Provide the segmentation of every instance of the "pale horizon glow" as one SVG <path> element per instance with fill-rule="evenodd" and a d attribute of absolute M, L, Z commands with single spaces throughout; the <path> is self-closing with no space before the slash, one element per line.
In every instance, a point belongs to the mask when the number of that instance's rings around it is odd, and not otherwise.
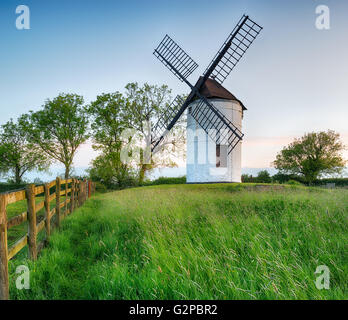
<path fill-rule="evenodd" d="M 275 159 L 278 152 L 282 151 L 282 148 L 293 142 L 295 138 L 300 138 L 300 136 L 287 136 L 282 137 L 248 137 L 244 138 L 242 148 L 242 169 L 267 168 L 273 167 L 270 165 Z M 92 160 L 98 155 L 97 151 L 93 150 L 91 140 L 81 145 L 79 149 L 78 149 L 74 163 L 74 166 L 81 168 L 89 167 Z M 347 148 L 348 146 L 348 132 L 341 135 L 341 139 Z M 178 159 L 177 163 L 178 167 L 182 168 L 186 166 L 186 161 Z M 348 159 L 348 149 L 343 152 L 344 159 Z"/>

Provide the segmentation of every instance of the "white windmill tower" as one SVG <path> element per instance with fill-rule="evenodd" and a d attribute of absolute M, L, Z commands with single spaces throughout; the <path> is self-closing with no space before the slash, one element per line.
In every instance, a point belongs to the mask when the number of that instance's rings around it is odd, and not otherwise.
<path fill-rule="evenodd" d="M 194 86 L 186 79 L 198 66 L 167 34 L 154 52 L 155 56 L 174 74 L 192 89 L 185 101 L 177 96 L 155 126 L 153 131 L 152 142 L 152 151 L 160 147 L 165 136 L 175 124 L 188 107 L 187 126 L 187 183 L 236 182 L 241 182 L 241 141 L 243 137 L 242 128 L 243 113 L 246 109 L 242 102 L 221 85 L 263 28 L 247 16 L 243 15 L 206 70 Z"/>
<path fill-rule="evenodd" d="M 199 100 L 195 100 L 188 106 L 187 123 L 187 162 L 186 169 L 187 183 L 241 182 L 241 141 L 235 145 L 232 151 L 228 154 L 228 143 L 221 141 L 217 138 L 213 140 L 210 136 L 214 135 L 218 135 L 218 132 L 214 132 L 214 127 L 210 128 L 212 134 L 208 135 L 196 120 L 196 114 L 203 111 L 199 107 Z M 241 101 L 237 99 L 234 95 L 214 80 L 208 79 L 200 89 L 200 93 L 223 115 L 241 132 L 243 115 L 246 108 Z"/>

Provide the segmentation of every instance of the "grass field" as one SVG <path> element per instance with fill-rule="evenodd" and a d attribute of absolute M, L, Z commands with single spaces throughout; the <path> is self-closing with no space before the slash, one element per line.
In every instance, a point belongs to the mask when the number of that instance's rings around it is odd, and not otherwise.
<path fill-rule="evenodd" d="M 45 248 L 37 262 L 28 261 L 22 255 L 10 262 L 11 282 L 10 294 L 12 299 L 344 299 L 348 298 L 347 284 L 348 264 L 347 250 L 348 236 L 348 190 L 328 190 L 293 186 L 282 189 L 270 189 L 248 185 L 220 185 L 174 185 L 143 187 L 96 195 L 63 221 L 61 232 L 54 232 L 49 247 Z M 31 290 L 17 290 L 15 286 L 15 267 L 21 264 L 27 265 L 31 271 Z M 330 270 L 330 290 L 318 290 L 315 285 L 315 271 L 318 265 L 327 265 Z"/>

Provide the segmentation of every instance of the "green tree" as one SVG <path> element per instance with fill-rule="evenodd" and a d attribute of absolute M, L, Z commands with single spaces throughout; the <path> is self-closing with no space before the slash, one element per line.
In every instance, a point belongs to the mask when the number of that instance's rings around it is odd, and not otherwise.
<path fill-rule="evenodd" d="M 116 188 L 123 188 L 127 186 L 132 186 L 137 185 L 136 172 L 130 167 L 123 163 L 120 159 L 120 154 L 117 150 L 116 152 L 110 151 L 107 153 L 104 152 L 98 156 L 92 161 L 92 165 L 89 170 L 90 178 L 95 181 L 99 181 L 107 187 L 111 189 Z"/>
<path fill-rule="evenodd" d="M 172 101 L 171 90 L 165 85 L 160 86 L 154 85 L 150 85 L 146 83 L 142 86 L 137 83 L 129 83 L 126 87 L 126 92 L 125 94 L 128 104 L 126 111 L 126 120 L 129 127 L 134 129 L 138 132 L 137 136 L 133 137 L 134 140 L 138 139 L 143 141 L 143 146 L 140 152 L 139 175 L 139 182 L 142 183 L 147 172 L 159 166 L 168 166 L 172 167 L 176 166 L 175 158 L 184 157 L 185 135 L 184 125 L 185 120 L 183 116 L 170 133 L 162 143 L 160 148 L 157 148 L 149 160 L 152 131 L 158 120 L 163 114 L 168 113 L 169 106 Z"/>
<path fill-rule="evenodd" d="M 91 118 L 91 129 L 93 141 L 93 148 L 96 150 L 100 150 L 104 152 L 119 150 L 121 150 L 123 142 L 121 134 L 124 129 L 126 129 L 125 112 L 128 103 L 121 93 L 117 92 L 115 93 L 103 94 L 99 95 L 95 101 L 91 102 L 87 109 L 88 113 Z"/>
<path fill-rule="evenodd" d="M 290 180 L 295 180 L 301 182 L 303 182 L 304 179 L 302 175 L 300 178 L 300 176 L 292 174 L 287 174 L 279 172 L 276 173 L 276 174 L 272 176 L 272 180 L 275 182 L 281 183 L 285 183 L 289 181 Z"/>
<path fill-rule="evenodd" d="M 117 92 L 116 93 L 104 94 L 99 95 L 96 100 L 91 103 L 88 108 L 88 112 L 91 118 L 91 129 L 93 141 L 93 148 L 99 151 L 100 155 L 92 161 L 92 166 L 90 169 L 90 177 L 96 180 L 100 181 L 108 187 L 123 187 L 131 182 L 134 173 L 130 164 L 121 162 L 121 151 L 127 142 L 122 136 L 122 132 L 127 128 L 125 117 L 125 113 L 128 106 L 127 101 L 121 93 Z"/>
<path fill-rule="evenodd" d="M 255 182 L 254 180 L 256 179 L 250 174 L 251 175 L 247 174 L 242 174 L 241 179 L 243 183 L 248 183 Z"/>
<path fill-rule="evenodd" d="M 63 164 L 65 168 L 65 178 L 68 178 L 71 172 L 74 157 L 79 146 L 88 139 L 88 118 L 85 111 L 83 97 L 75 94 L 62 94 L 51 100 L 47 100 L 41 110 L 36 112 L 30 111 L 30 113 L 21 117 L 21 124 L 25 127 L 30 142 L 41 148 L 41 152 L 46 155 L 51 159 L 59 162 Z"/>
<path fill-rule="evenodd" d="M 277 156 L 273 164 L 281 173 L 299 175 L 305 178 L 308 183 L 312 183 L 316 179 L 324 175 L 336 174 L 341 173 L 345 166 L 346 162 L 342 156 L 342 152 L 345 148 L 342 142 L 341 142 L 339 134 L 329 129 L 327 132 L 309 133 L 291 143 L 291 144 L 283 149 Z"/>
<path fill-rule="evenodd" d="M 9 176 L 16 184 L 20 184 L 22 182 L 23 176 L 26 173 L 34 170 L 43 171 L 47 169 L 49 165 L 49 162 L 46 156 L 42 154 L 38 147 L 27 140 L 26 132 L 20 124 L 14 123 L 12 119 L 5 124 L 1 126 L 0 133 L 0 172 L 4 176 Z"/>
<path fill-rule="evenodd" d="M 257 176 L 256 178 L 256 182 L 261 183 L 271 183 L 272 181 L 272 179 L 268 171 L 266 170 L 262 170 L 260 171 L 259 171 Z"/>

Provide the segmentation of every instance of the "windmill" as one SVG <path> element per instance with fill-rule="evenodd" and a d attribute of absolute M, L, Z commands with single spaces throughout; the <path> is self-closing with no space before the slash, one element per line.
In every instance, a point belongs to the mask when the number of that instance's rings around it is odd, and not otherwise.
<path fill-rule="evenodd" d="M 173 39 L 166 35 L 154 51 L 154 55 L 181 81 L 186 83 L 192 90 L 185 100 L 178 95 L 158 120 L 152 131 L 151 142 L 152 153 L 160 148 L 164 138 L 177 122 L 188 107 L 187 127 L 188 131 L 187 138 L 187 182 L 240 182 L 241 146 L 241 141 L 243 137 L 241 130 L 241 121 L 245 108 L 241 101 L 234 97 L 222 84 L 237 64 L 263 28 L 244 14 L 238 23 L 197 82 L 194 86 L 188 81 L 188 77 L 197 69 L 198 65 Z M 197 137 L 191 133 L 193 128 L 200 128 L 204 133 L 204 137 L 200 139 L 200 144 L 204 146 L 201 154 L 197 154 Z M 216 157 L 216 161 L 209 161 L 213 152 Z M 203 155 L 204 161 L 197 161 L 199 155 Z M 238 152 L 233 150 L 239 146 Z M 212 143 L 216 148 L 211 148 Z"/>

